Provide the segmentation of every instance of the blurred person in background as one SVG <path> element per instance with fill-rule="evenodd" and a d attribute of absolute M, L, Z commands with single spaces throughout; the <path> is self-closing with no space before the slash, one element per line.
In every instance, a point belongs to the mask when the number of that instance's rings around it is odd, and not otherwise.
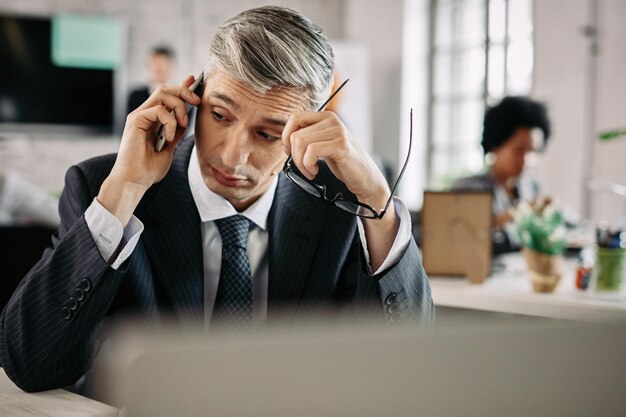
<path fill-rule="evenodd" d="M 452 190 L 467 191 L 490 191 L 494 197 L 492 210 L 494 217 L 493 249 L 495 254 L 519 250 L 512 223 L 515 207 L 522 201 L 533 203 L 543 197 L 540 185 L 525 170 L 529 158 L 533 153 L 545 149 L 551 129 L 546 109 L 544 105 L 527 97 L 508 96 L 495 106 L 488 108 L 484 116 L 483 131 L 481 144 L 486 157 L 487 169 L 480 174 L 459 179 L 452 185 Z"/>
<path fill-rule="evenodd" d="M 26 274 L 40 258 L 44 248 L 50 244 L 51 236 L 60 224 L 59 201 L 57 197 L 30 180 L 27 176 L 16 170 L 12 169 L 0 168 L 0 251 L 3 260 L 0 284 L 0 310 L 4 308 L 15 289 Z"/>
<path fill-rule="evenodd" d="M 153 48 L 148 59 L 147 66 L 149 74 L 149 84 L 142 86 L 131 91 L 128 98 L 127 109 L 127 114 L 129 114 L 147 100 L 153 92 L 163 85 L 171 81 L 175 71 L 175 56 L 174 51 L 170 48 L 163 45 Z"/>
<path fill-rule="evenodd" d="M 33 183 L 25 176 L 13 170 L 2 170 L 0 173 L 0 225 L 41 225 L 56 228 L 60 223 L 60 217 L 58 211 L 58 199 L 49 193 Z"/>
<path fill-rule="evenodd" d="M 0 226 L 21 226 L 25 225 L 42 226 L 53 229 L 60 225 L 60 217 L 58 211 L 58 198 L 32 181 L 28 177 L 18 170 L 9 168 L 8 158 L 13 158 L 10 154 L 4 137 L 0 137 Z M 10 245 L 10 242 L 2 242 Z"/>

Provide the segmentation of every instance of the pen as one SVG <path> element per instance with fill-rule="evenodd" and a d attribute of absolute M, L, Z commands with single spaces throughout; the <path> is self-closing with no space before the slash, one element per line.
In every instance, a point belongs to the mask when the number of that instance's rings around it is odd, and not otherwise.
<path fill-rule="evenodd" d="M 155 147 L 154 148 L 156 152 L 160 152 L 164 147 L 166 142 L 164 125 L 161 125 L 157 132 L 157 139 L 155 143 Z M 196 90 L 201 83 L 203 79 L 203 73 L 200 73 L 196 78 L 192 85 L 188 88 L 193 92 Z M 191 109 L 192 105 L 186 102 L 186 113 Z M 170 113 L 174 114 L 174 110 Z"/>

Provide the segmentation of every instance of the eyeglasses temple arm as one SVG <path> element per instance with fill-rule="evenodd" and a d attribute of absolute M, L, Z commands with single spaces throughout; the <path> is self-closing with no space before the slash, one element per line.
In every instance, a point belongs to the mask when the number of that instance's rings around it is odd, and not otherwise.
<path fill-rule="evenodd" d="M 409 147 L 406 159 L 404 164 L 397 179 L 394 184 L 393 188 L 391 190 L 390 196 L 384 208 L 379 215 L 381 218 L 385 214 L 387 210 L 399 183 L 407 167 L 410 157 L 412 145 L 412 141 L 413 121 L 412 114 L 413 108 L 410 111 L 410 128 L 409 143 Z"/>
<path fill-rule="evenodd" d="M 330 96 L 319 108 L 317 111 L 319 112 L 323 111 L 328 104 L 337 94 L 345 85 L 350 79 L 346 79 Z"/>

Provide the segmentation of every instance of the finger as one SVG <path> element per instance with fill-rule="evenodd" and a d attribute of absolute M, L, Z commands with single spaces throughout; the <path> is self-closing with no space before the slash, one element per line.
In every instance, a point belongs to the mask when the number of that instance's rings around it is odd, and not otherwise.
<path fill-rule="evenodd" d="M 157 122 L 164 126 L 165 132 L 165 138 L 168 142 L 174 140 L 177 124 L 175 117 L 171 113 L 168 109 L 163 106 L 156 106 L 141 111 L 136 114 L 135 120 L 138 128 L 148 132 L 152 132 Z"/>
<path fill-rule="evenodd" d="M 193 92 L 189 88 L 194 80 L 192 76 L 190 76 L 185 79 L 181 85 L 177 86 L 169 85 L 165 85 L 159 88 L 163 93 L 174 95 L 188 102 L 193 105 L 197 105 L 200 101 L 200 97 Z"/>
<path fill-rule="evenodd" d="M 196 93 L 189 89 L 195 80 L 195 76 L 189 74 L 180 85 L 186 89 L 183 93 L 190 103 L 190 104 L 197 105 L 200 103 L 201 99 Z"/>
<path fill-rule="evenodd" d="M 148 108 L 153 107 L 162 103 L 162 97 L 167 95 L 174 96 L 193 105 L 198 105 L 200 102 L 200 98 L 188 88 L 191 84 L 189 82 L 193 83 L 193 79 L 191 77 L 187 77 L 183 83 L 183 85 L 175 86 L 171 86 L 165 85 L 160 87 L 143 103 L 138 108 L 139 111 Z"/>
<path fill-rule="evenodd" d="M 170 147 L 174 149 L 182 139 L 183 138 L 186 131 L 186 128 L 182 127 L 183 126 L 178 126 L 175 133 L 174 138 L 171 142 L 166 142 L 165 148 Z"/>
<path fill-rule="evenodd" d="M 188 121 L 187 110 L 185 102 L 179 98 L 173 95 L 162 95 L 160 99 L 159 105 L 166 107 L 166 109 L 174 112 L 178 123 L 183 126 L 187 128 Z"/>
<path fill-rule="evenodd" d="M 302 164 L 304 168 L 312 176 L 307 178 L 311 180 L 316 176 L 319 170 L 319 166 L 317 164 L 319 159 L 324 158 L 331 158 L 335 154 L 338 147 L 342 146 L 340 140 L 334 140 L 332 141 L 327 141 L 315 142 L 308 145 L 302 159 Z"/>
<path fill-rule="evenodd" d="M 321 130 L 315 125 L 299 130 L 291 135 L 291 154 L 294 162 L 298 168 L 307 178 L 312 179 L 315 175 L 317 171 L 312 171 L 308 169 L 307 165 L 302 162 L 306 151 L 312 143 L 332 140 L 337 137 L 327 129 Z"/>
<path fill-rule="evenodd" d="M 182 127 L 183 126 L 178 125 L 175 132 L 174 137 L 174 139 L 170 141 L 168 140 L 167 139 L 161 151 L 162 152 L 166 151 L 171 149 L 172 150 L 176 148 L 184 136 L 186 131 L 186 128 Z"/>
<path fill-rule="evenodd" d="M 182 81 L 181 86 L 182 86 L 188 89 L 193 83 L 195 80 L 195 76 L 193 75 L 189 75 Z"/>
<path fill-rule="evenodd" d="M 291 154 L 291 141 L 290 139 L 292 134 L 297 131 L 322 121 L 329 118 L 329 112 L 304 112 L 302 113 L 295 113 L 291 115 L 283 131 L 281 138 L 284 150 L 287 154 Z"/>

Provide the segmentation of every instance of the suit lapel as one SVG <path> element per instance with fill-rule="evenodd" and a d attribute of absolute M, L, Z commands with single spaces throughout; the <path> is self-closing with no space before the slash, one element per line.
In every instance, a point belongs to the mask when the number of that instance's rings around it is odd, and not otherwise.
<path fill-rule="evenodd" d="M 176 150 L 170 171 L 154 192 L 152 198 L 148 201 L 146 210 L 149 218 L 149 223 L 145 228 L 143 240 L 151 259 L 154 275 L 160 279 L 177 315 L 181 319 L 195 317 L 203 310 L 203 260 L 200 218 L 189 187 L 187 172 L 190 155 L 194 143 L 193 136 L 183 141 Z"/>
<path fill-rule="evenodd" d="M 187 172 L 191 152 L 194 142 L 191 137 L 184 140 L 177 148 L 171 168 L 164 180 L 155 186 L 155 190 L 146 203 L 145 210 L 147 214 L 146 227 L 142 237 L 151 261 L 154 275 L 160 279 L 178 317 L 182 319 L 193 317 L 203 311 L 204 295 L 202 239 L 200 218 L 189 186 Z M 276 312 L 286 313 L 295 308 L 304 290 L 321 234 L 321 223 L 308 196 L 281 173 L 268 221 L 269 241 L 268 255 L 269 259 L 268 316 Z"/>
<path fill-rule="evenodd" d="M 273 314 L 278 313 L 289 314 L 289 310 L 294 309 L 303 292 L 309 273 L 321 232 L 321 226 L 309 197 L 281 173 L 268 221 L 269 239 L 269 254 L 268 319 Z"/>

